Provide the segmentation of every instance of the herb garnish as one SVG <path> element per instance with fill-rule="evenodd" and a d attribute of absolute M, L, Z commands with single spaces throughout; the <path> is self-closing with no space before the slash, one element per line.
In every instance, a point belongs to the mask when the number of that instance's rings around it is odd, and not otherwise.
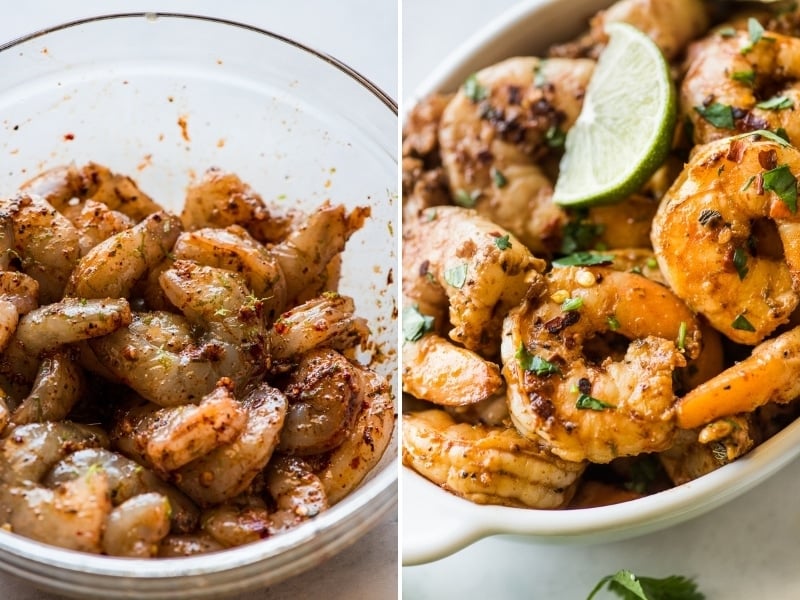
<path fill-rule="evenodd" d="M 468 266 L 466 262 L 460 264 L 444 271 L 444 280 L 450 285 L 456 288 L 462 288 L 466 281 Z"/>
<path fill-rule="evenodd" d="M 755 107 L 768 110 L 780 110 L 793 108 L 793 101 L 788 97 L 778 95 L 764 101 L 757 103 Z"/>
<path fill-rule="evenodd" d="M 739 314 L 734 320 L 731 325 L 733 329 L 745 331 L 754 332 L 755 330 L 754 326 L 751 324 L 743 314 Z"/>
<path fill-rule="evenodd" d="M 494 184 L 499 188 L 503 188 L 507 185 L 508 181 L 505 175 L 497 168 L 493 168 L 491 172 Z"/>
<path fill-rule="evenodd" d="M 767 40 L 772 38 L 764 38 L 763 35 L 765 31 L 764 27 L 755 19 L 751 17 L 748 20 L 748 26 L 749 42 L 742 47 L 740 51 L 742 55 L 749 53 L 757 43 L 763 39 Z"/>
<path fill-rule="evenodd" d="M 784 164 L 763 173 L 763 189 L 774 191 L 787 206 L 792 214 L 797 213 L 797 181 L 795 177 L 791 172 L 787 164 Z"/>
<path fill-rule="evenodd" d="M 607 319 L 608 328 L 612 331 L 616 331 L 620 329 L 621 325 L 619 321 L 615 315 L 610 315 Z"/>
<path fill-rule="evenodd" d="M 751 70 L 735 71 L 730 75 L 731 79 L 750 85 L 754 84 L 755 78 L 755 72 L 752 68 Z"/>
<path fill-rule="evenodd" d="M 464 208 L 472 208 L 476 205 L 477 201 L 481 194 L 481 190 L 474 190 L 471 192 L 461 189 L 459 189 L 454 192 L 453 200 L 456 204 Z"/>
<path fill-rule="evenodd" d="M 705 600 L 705 595 L 698 590 L 696 583 L 692 580 L 683 576 L 671 576 L 664 578 L 640 577 L 628 570 L 623 569 L 614 574 L 603 577 L 591 592 L 586 600 L 592 600 L 598 592 L 607 586 L 608 590 L 616 594 L 624 600 Z"/>
<path fill-rule="evenodd" d="M 740 280 L 744 279 L 749 270 L 747 266 L 747 261 L 748 259 L 746 250 L 742 247 L 738 247 L 734 249 L 733 260 L 733 264 L 736 270 Z"/>
<path fill-rule="evenodd" d="M 545 134 L 545 138 L 547 145 L 551 148 L 561 148 L 565 145 L 566 133 L 557 126 L 551 126 Z"/>
<path fill-rule="evenodd" d="M 615 408 L 615 406 L 593 397 L 585 393 L 580 393 L 575 405 L 577 409 L 586 410 L 602 411 L 608 408 Z"/>
<path fill-rule="evenodd" d="M 552 260 L 552 267 L 579 266 L 603 265 L 613 263 L 614 256 L 610 254 L 604 254 L 582 251 L 560 258 Z"/>
<path fill-rule="evenodd" d="M 566 312 L 574 311 L 579 309 L 583 306 L 584 302 L 583 298 L 579 296 L 575 297 L 571 297 L 565 300 L 561 305 L 561 311 Z"/>
<path fill-rule="evenodd" d="M 501 250 L 506 250 L 512 247 L 512 243 L 511 243 L 509 238 L 511 234 L 505 234 L 507 235 L 496 237 L 494 239 L 494 243 L 497 248 Z"/>
<path fill-rule="evenodd" d="M 464 85 L 464 92 L 468 99 L 475 103 L 482 101 L 488 97 L 488 90 L 481 85 L 478 80 L 476 74 L 472 74 L 467 79 Z"/>
<path fill-rule="evenodd" d="M 594 246 L 598 237 L 605 231 L 605 226 L 601 224 L 597 224 L 587 220 L 588 213 L 585 209 L 575 211 L 574 216 L 571 220 L 564 225 L 560 252 L 564 254 L 571 254 L 577 251 L 590 249 Z"/>
<path fill-rule="evenodd" d="M 687 324 L 685 321 L 681 321 L 679 327 L 678 335 L 677 340 L 677 348 L 682 351 L 684 351 L 686 342 L 687 330 Z"/>
<path fill-rule="evenodd" d="M 713 126 L 725 129 L 734 129 L 734 121 L 733 112 L 732 107 L 718 102 L 714 102 L 706 106 L 695 106 L 694 110 Z"/>
<path fill-rule="evenodd" d="M 424 334 L 433 330 L 434 321 L 434 317 L 422 314 L 419 310 L 417 305 L 405 307 L 402 312 L 402 328 L 404 339 L 408 341 L 418 341 Z"/>
<path fill-rule="evenodd" d="M 557 365 L 538 356 L 532 354 L 527 351 L 525 347 L 521 344 L 515 355 L 519 363 L 521 368 L 527 371 L 532 372 L 539 376 L 561 373 L 560 369 Z"/>

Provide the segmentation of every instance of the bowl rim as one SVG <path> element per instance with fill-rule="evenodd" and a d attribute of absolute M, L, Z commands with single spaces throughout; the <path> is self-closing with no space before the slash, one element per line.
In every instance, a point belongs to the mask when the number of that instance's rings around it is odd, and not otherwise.
<path fill-rule="evenodd" d="M 402 465 L 401 488 L 403 494 L 402 543 L 401 553 L 403 566 L 414 566 L 442 559 L 481 539 L 495 535 L 521 535 L 541 543 L 574 544 L 616 541 L 646 534 L 697 517 L 750 490 L 800 456 L 800 444 L 795 443 L 800 437 L 800 417 L 751 450 L 748 454 L 697 479 L 645 497 L 607 506 L 561 510 L 525 509 L 472 503 L 433 484 L 407 466 Z M 480 27 L 444 57 L 420 82 L 406 93 L 402 112 L 407 115 L 413 105 L 432 93 L 453 91 L 470 72 L 492 63 L 497 45 L 509 37 L 514 38 L 521 28 L 538 29 L 532 20 L 543 11 L 568 8 L 561 0 L 520 0 Z M 425 519 L 422 525 L 415 526 L 411 506 L 419 506 L 421 511 L 438 510 L 442 518 Z M 613 0 L 586 0 L 581 6 L 590 4 L 599 10 L 612 4 Z M 410 496 L 424 490 L 424 498 Z M 514 56 L 504 49 L 504 57 Z"/>
<path fill-rule="evenodd" d="M 373 469 L 352 493 L 331 508 L 299 527 L 269 539 L 215 552 L 183 557 L 136 559 L 91 554 L 57 547 L 6 531 L 0 531 L 0 552 L 12 554 L 0 562 L 1 569 L 47 588 L 66 593 L 60 584 L 74 584 L 80 580 L 75 577 L 91 577 L 82 583 L 86 592 L 93 594 L 123 590 L 113 587 L 115 579 L 125 577 L 147 587 L 134 588 L 144 598 L 146 593 L 167 594 L 155 596 L 165 598 L 175 589 L 175 581 L 199 575 L 216 575 L 220 580 L 205 581 L 201 595 L 247 591 L 247 582 L 275 583 L 307 569 L 344 549 L 377 524 L 380 518 L 397 505 L 398 457 L 387 454 L 387 464 L 380 470 Z M 253 25 L 235 20 L 193 13 L 161 11 L 131 11 L 106 13 L 76 19 L 39 29 L 0 44 L 0 54 L 52 33 L 106 21 L 130 19 L 161 19 L 188 20 L 238 28 L 267 37 L 309 54 L 348 76 L 397 116 L 398 104 L 392 97 L 364 75 L 335 57 L 284 35 Z M 318 558 L 285 560 L 278 566 L 276 578 L 262 572 L 254 572 L 253 567 L 264 559 L 285 555 L 316 540 L 315 550 L 325 552 Z M 358 513 L 358 522 L 349 530 L 334 527 L 343 520 Z M 399 434 L 398 419 L 391 436 L 396 439 Z M 395 397 L 395 413 L 399 412 L 399 399 Z M 104 577 L 114 578 L 103 586 Z M 221 572 L 227 572 L 228 577 L 220 577 Z"/>

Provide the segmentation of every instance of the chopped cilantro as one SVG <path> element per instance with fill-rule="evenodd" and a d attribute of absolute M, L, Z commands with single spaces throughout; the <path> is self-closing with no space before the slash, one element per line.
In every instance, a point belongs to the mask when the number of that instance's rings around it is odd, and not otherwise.
<path fill-rule="evenodd" d="M 610 315 L 607 319 L 608 328 L 612 331 L 616 331 L 620 329 L 621 325 L 619 321 L 615 315 Z"/>
<path fill-rule="evenodd" d="M 497 248 L 501 250 L 506 250 L 512 247 L 512 244 L 509 239 L 510 235 L 506 234 L 507 235 L 496 237 L 494 239 L 494 243 Z"/>
<path fill-rule="evenodd" d="M 614 406 L 591 396 L 585 393 L 580 393 L 575 405 L 577 409 L 586 410 L 602 411 L 608 408 L 616 408 Z"/>
<path fill-rule="evenodd" d="M 779 144 L 784 147 L 790 146 L 791 145 L 788 140 L 788 136 L 784 137 L 781 133 L 782 128 L 780 128 L 775 132 L 761 129 L 747 132 L 730 137 L 731 140 L 742 139 L 751 136 L 759 136 Z M 786 134 L 785 130 L 783 130 L 783 134 Z"/>
<path fill-rule="evenodd" d="M 574 213 L 574 217 L 564 225 L 560 252 L 567 255 L 582 250 L 590 249 L 595 246 L 598 237 L 603 233 L 605 229 L 604 225 L 593 223 L 587 220 L 587 212 L 584 210 L 579 210 Z"/>
<path fill-rule="evenodd" d="M 751 85 L 755 82 L 755 71 L 752 69 L 749 70 L 737 71 L 732 72 L 730 77 L 734 80 Z"/>
<path fill-rule="evenodd" d="M 736 270 L 740 280 L 743 280 L 748 272 L 747 261 L 748 259 L 746 250 L 742 247 L 738 247 L 734 250 L 733 259 L 733 264 Z"/>
<path fill-rule="evenodd" d="M 641 494 L 646 493 L 651 484 L 656 480 L 659 470 L 659 461 L 652 455 L 640 455 L 631 465 L 629 474 L 630 479 L 624 483 L 625 489 Z"/>
<path fill-rule="evenodd" d="M 614 593 L 624 600 L 705 600 L 705 595 L 698 590 L 695 582 L 688 578 L 675 575 L 663 578 L 641 577 L 627 570 L 621 570 L 614 574 L 603 577 L 590 593 L 586 600 L 592 600 L 598 592 L 607 586 L 608 590 Z"/>
<path fill-rule="evenodd" d="M 747 180 L 740 190 L 742 192 L 746 191 L 751 185 L 755 179 L 755 175 L 751 175 Z"/>
<path fill-rule="evenodd" d="M 707 121 L 712 125 L 719 128 L 730 129 L 734 129 L 734 120 L 732 107 L 718 102 L 714 102 L 706 106 L 695 106 L 694 110 Z"/>
<path fill-rule="evenodd" d="M 739 314 L 734 320 L 731 325 L 733 329 L 745 331 L 753 332 L 756 330 L 751 323 L 747 319 L 743 314 Z"/>
<path fill-rule="evenodd" d="M 445 270 L 444 275 L 445 280 L 450 286 L 461 289 L 466 282 L 468 267 L 467 262 L 465 262 Z"/>
<path fill-rule="evenodd" d="M 797 213 L 797 181 L 795 177 L 791 172 L 787 164 L 784 164 L 763 173 L 763 189 L 774 191 L 787 206 L 792 214 Z"/>
<path fill-rule="evenodd" d="M 613 262 L 614 256 L 610 254 L 603 254 L 583 251 L 579 251 L 558 259 L 552 261 L 553 267 L 578 266 L 588 266 L 609 264 Z"/>
<path fill-rule="evenodd" d="M 762 40 L 764 32 L 764 28 L 759 21 L 751 17 L 748 20 L 748 26 L 749 42 L 742 47 L 740 51 L 742 55 L 749 53 L 758 42 Z"/>
<path fill-rule="evenodd" d="M 729 38 L 735 36 L 736 32 L 733 27 L 728 26 L 720 28 L 717 32 L 721 37 L 725 38 Z"/>
<path fill-rule="evenodd" d="M 789 139 L 787 131 L 782 127 L 778 127 L 775 131 L 775 135 L 776 135 L 783 139 L 785 142 L 789 143 Z"/>
<path fill-rule="evenodd" d="M 481 85 L 478 81 L 476 74 L 472 74 L 467 79 L 464 85 L 464 92 L 468 99 L 475 103 L 482 101 L 488 97 L 488 90 Z"/>
<path fill-rule="evenodd" d="M 560 369 L 557 365 L 538 356 L 533 355 L 528 352 L 525 347 L 521 344 L 515 355 L 520 365 L 520 367 L 527 371 L 532 372 L 539 376 L 561 373 Z"/>
<path fill-rule="evenodd" d="M 682 351 L 685 350 L 686 339 L 687 333 L 687 324 L 685 321 L 681 321 L 679 326 L 679 330 L 677 340 L 677 348 Z"/>
<path fill-rule="evenodd" d="M 579 297 L 571 297 L 565 300 L 561 305 L 561 311 L 566 312 L 574 311 L 579 309 L 583 306 L 584 302 L 583 297 L 577 296 Z"/>
<path fill-rule="evenodd" d="M 492 175 L 493 181 L 496 187 L 501 188 L 505 187 L 507 185 L 508 181 L 504 174 L 498 169 L 493 168 L 491 173 Z"/>
<path fill-rule="evenodd" d="M 564 146 L 566 135 L 566 133 L 557 126 L 551 126 L 547 131 L 545 135 L 545 139 L 547 144 L 550 148 L 561 148 Z"/>
<path fill-rule="evenodd" d="M 547 82 L 546 78 L 543 71 L 545 64 L 546 60 L 540 60 L 538 64 L 534 67 L 534 76 L 533 83 L 535 88 L 542 88 Z"/>
<path fill-rule="evenodd" d="M 757 103 L 755 107 L 768 110 L 780 110 L 793 108 L 793 102 L 789 97 L 777 95 L 767 100 Z"/>
<path fill-rule="evenodd" d="M 432 331 L 434 322 L 434 317 L 422 314 L 416 305 L 403 308 L 402 316 L 402 327 L 404 339 L 408 341 L 417 341 L 426 333 Z"/>
<path fill-rule="evenodd" d="M 461 189 L 459 189 L 454 192 L 453 200 L 457 205 L 465 208 L 472 208 L 476 205 L 477 201 L 481 194 L 480 190 L 475 190 L 471 192 Z"/>

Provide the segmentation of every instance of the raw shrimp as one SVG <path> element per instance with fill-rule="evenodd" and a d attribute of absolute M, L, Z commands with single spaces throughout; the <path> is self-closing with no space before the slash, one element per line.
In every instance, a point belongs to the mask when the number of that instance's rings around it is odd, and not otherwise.
<path fill-rule="evenodd" d="M 394 406 L 389 383 L 381 376 L 365 367 L 360 370 L 362 391 L 362 404 L 354 426 L 342 444 L 326 455 L 323 467 L 315 472 L 322 481 L 329 504 L 334 505 L 352 491 L 377 464 L 388 446 L 394 429 L 395 417 Z"/>
<path fill-rule="evenodd" d="M 767 31 L 755 42 L 746 31 L 737 31 L 727 38 L 714 34 L 713 42 L 706 44 L 696 54 L 681 85 L 680 95 L 681 109 L 692 125 L 694 143 L 701 144 L 727 137 L 737 132 L 767 129 L 773 131 L 783 129 L 792 144 L 800 144 L 800 121 L 794 116 L 800 102 L 800 39 Z"/>
<path fill-rule="evenodd" d="M 155 473 L 136 462 L 118 453 L 102 448 L 86 448 L 72 453 L 56 463 L 42 479 L 42 483 L 49 488 L 53 488 L 60 484 L 74 479 L 91 470 L 100 470 L 106 474 L 108 478 L 112 503 L 116 506 L 142 494 L 155 493 L 169 499 L 171 526 L 172 531 L 186 533 L 193 531 L 198 523 L 200 511 L 194 502 L 173 486 L 159 478 Z"/>
<path fill-rule="evenodd" d="M 269 533 L 273 535 L 284 532 L 315 516 L 328 509 L 329 505 L 323 484 L 305 461 L 297 457 L 275 456 L 268 465 L 265 476 L 267 489 L 278 508 L 269 515 Z"/>
<path fill-rule="evenodd" d="M 206 507 L 234 498 L 245 490 L 266 465 L 278 443 L 287 408 L 287 401 L 283 393 L 266 383 L 260 383 L 241 400 L 242 406 L 247 413 L 247 422 L 241 434 L 232 441 L 219 447 L 172 473 L 172 479 L 180 489 L 201 506 Z"/>
<path fill-rule="evenodd" d="M 161 540 L 170 532 L 170 505 L 167 498 L 157 493 L 146 493 L 132 497 L 110 511 L 106 519 L 102 540 L 102 549 L 106 555 L 142 558 L 157 556 Z"/>
<path fill-rule="evenodd" d="M 354 316 L 355 306 L 352 298 L 334 293 L 327 293 L 319 297 L 298 305 L 282 314 L 273 324 L 268 333 L 271 358 L 277 361 L 290 359 L 319 347 L 331 347 L 341 350 L 357 346 L 368 339 L 369 332 L 365 319 Z"/>
<path fill-rule="evenodd" d="M 800 152 L 794 148 L 769 140 L 758 140 L 753 137 L 721 139 L 699 148 L 663 200 L 653 223 L 652 241 L 661 270 L 672 289 L 695 311 L 705 316 L 713 327 L 735 342 L 754 345 L 787 322 L 800 301 L 800 221 L 794 205 L 796 174 L 800 174 Z"/>
<path fill-rule="evenodd" d="M 22 191 L 42 196 L 60 212 L 70 217 L 82 210 L 82 202 L 92 200 L 104 204 L 110 209 L 121 213 L 138 222 L 150 214 L 163 209 L 138 188 L 130 177 L 113 173 L 106 167 L 90 161 L 80 169 L 73 164 L 53 168 L 42 173 L 22 185 Z"/>
<path fill-rule="evenodd" d="M 270 525 L 269 514 L 265 501 L 259 497 L 250 495 L 244 495 L 204 511 L 202 519 L 202 530 L 223 546 L 232 547 L 254 542 L 270 536 Z"/>
<path fill-rule="evenodd" d="M 270 323 L 286 308 L 286 281 L 282 270 L 276 260 L 264 246 L 249 235 L 245 229 L 237 226 L 230 226 L 226 229 L 215 229 L 205 228 L 180 234 L 175 244 L 173 255 L 176 259 L 189 259 L 204 265 L 222 268 L 242 273 L 254 295 L 264 302 L 265 316 Z"/>
<path fill-rule="evenodd" d="M 188 188 L 181 216 L 181 220 L 186 230 L 190 231 L 206 227 L 223 228 L 232 225 L 242 225 L 260 242 L 277 242 L 285 238 L 292 222 L 292 217 L 272 214 L 260 196 L 235 174 L 224 172 L 216 167 L 206 171 L 201 181 Z"/>
<path fill-rule="evenodd" d="M 222 379 L 219 385 L 196 405 L 192 404 L 164 408 L 140 399 L 135 399 L 122 407 L 116 415 L 110 434 L 113 444 L 127 456 L 147 465 L 162 474 L 176 469 L 222 445 L 230 442 L 238 436 L 245 426 L 246 416 L 233 395 L 230 382 Z"/>
<path fill-rule="evenodd" d="M 335 350 L 323 348 L 311 351 L 299 357 L 296 368 L 290 373 L 282 389 L 289 402 L 288 409 L 280 436 L 278 450 L 284 453 L 301 456 L 326 452 L 340 445 L 352 429 L 362 401 L 361 379 L 356 367 Z"/>
<path fill-rule="evenodd" d="M 35 279 L 22 273 L 10 271 L 1 271 L 0 276 L 0 353 L 6 348 L 16 330 L 20 317 L 34 309 L 38 308 L 38 294 L 39 286 Z"/>
<path fill-rule="evenodd" d="M 61 351 L 49 354 L 42 359 L 30 393 L 11 414 L 11 420 L 14 424 L 19 425 L 35 422 L 56 421 L 66 418 L 72 408 L 86 391 L 84 376 L 77 362 L 70 352 Z"/>
<path fill-rule="evenodd" d="M 150 215 L 133 227 L 111 236 L 96 246 L 80 259 L 70 277 L 65 294 L 71 296 L 82 298 L 127 297 L 136 282 L 147 272 L 161 262 L 172 248 L 181 230 L 180 221 L 174 215 L 161 211 Z"/>
<path fill-rule="evenodd" d="M 512 427 L 495 427 L 458 423 L 443 410 L 428 410 L 403 415 L 402 424 L 404 441 L 402 457 L 404 463 L 435 483 L 456 494 L 476 503 L 547 509 L 563 508 L 567 505 L 575 491 L 578 480 L 586 467 L 586 463 L 571 463 L 552 455 L 538 443 L 527 440 Z"/>
<path fill-rule="evenodd" d="M 618 457 L 663 450 L 670 445 L 675 428 L 673 373 L 701 350 L 698 324 L 692 312 L 667 288 L 637 274 L 617 271 L 604 267 L 562 267 L 552 270 L 538 298 L 532 298 L 510 312 L 504 323 L 502 348 L 503 374 L 508 386 L 509 409 L 515 426 L 525 436 L 546 445 L 553 453 L 566 460 L 606 463 Z"/>
<path fill-rule="evenodd" d="M 39 285 L 39 303 L 44 304 L 60 300 L 63 296 L 64 290 L 80 255 L 79 232 L 69 221 L 47 202 L 40 197 L 27 195 L 20 195 L 10 200 L 0 200 L 0 214 L 5 215 L 12 222 L 13 242 L 12 249 L 22 271 L 36 280 Z"/>
<path fill-rule="evenodd" d="M 499 367 L 494 363 L 484 359 L 472 351 L 457 346 L 448 340 L 432 333 L 416 341 L 405 341 L 402 352 L 403 390 L 417 398 L 445 406 L 463 406 L 477 403 L 493 396 L 504 387 Z"/>
<path fill-rule="evenodd" d="M 685 49 L 688 43 L 708 29 L 709 21 L 708 9 L 702 0 L 620 0 L 607 9 L 598 13 L 592 18 L 590 31 L 576 41 L 556 46 L 551 49 L 551 56 L 588 56 L 596 58 L 609 39 L 605 31 L 605 25 L 616 22 L 624 22 L 632 25 L 643 32 L 651 38 L 669 61 L 678 57 Z"/>
<path fill-rule="evenodd" d="M 134 226 L 135 222 L 125 214 L 111 209 L 106 205 L 89 199 L 84 204 L 80 212 L 72 221 L 79 231 L 79 243 L 81 256 L 85 256 L 94 247 L 105 240 Z"/>
<path fill-rule="evenodd" d="M 462 206 L 474 206 L 476 210 L 510 231 L 534 252 L 551 252 L 557 248 L 562 226 L 567 221 L 564 211 L 552 203 L 552 184 L 538 165 L 538 161 L 563 139 L 564 133 L 577 119 L 588 82 L 594 69 L 594 61 L 586 59 L 543 59 L 517 56 L 486 68 L 471 76 L 444 110 L 439 131 L 441 156 L 454 200 Z"/>
<path fill-rule="evenodd" d="M 531 285 L 539 279 L 545 263 L 536 257 L 514 236 L 472 210 L 456 207 L 437 207 L 426 212 L 415 227 L 407 229 L 404 233 L 403 270 L 403 292 L 412 302 L 419 302 L 422 313 L 431 314 L 423 306 L 448 307 L 452 328 L 448 335 L 452 340 L 486 357 L 496 356 L 499 343 L 499 333 L 503 316 L 524 297 Z"/>
<path fill-rule="evenodd" d="M 689 429 L 704 425 L 723 417 L 751 411 L 770 402 L 785 404 L 800 396 L 800 328 L 795 328 L 774 338 L 765 341 L 754 348 L 750 356 L 690 391 L 678 403 L 676 409 L 678 426 Z"/>

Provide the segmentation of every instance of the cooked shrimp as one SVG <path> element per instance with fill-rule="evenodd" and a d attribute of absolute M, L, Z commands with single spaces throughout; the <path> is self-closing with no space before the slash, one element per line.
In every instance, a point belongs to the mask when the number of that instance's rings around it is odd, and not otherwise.
<path fill-rule="evenodd" d="M 201 506 L 207 507 L 236 497 L 247 488 L 268 462 L 279 441 L 279 435 L 287 409 L 287 398 L 278 390 L 262 382 L 240 401 L 247 414 L 247 422 L 242 432 L 233 441 L 223 445 L 172 473 L 173 481 L 180 489 Z"/>
<path fill-rule="evenodd" d="M 223 379 L 220 384 L 196 405 L 192 404 L 162 408 L 157 405 L 140 399 L 125 404 L 117 414 L 110 435 L 115 446 L 127 456 L 147 465 L 161 473 L 172 471 L 224 444 L 229 443 L 240 434 L 245 425 L 246 416 L 232 393 L 230 382 Z"/>
<path fill-rule="evenodd" d="M 727 137 L 738 131 L 749 131 L 765 129 L 776 131 L 782 128 L 792 143 L 800 144 L 800 123 L 795 117 L 795 111 L 800 105 L 800 68 L 797 61 L 800 56 L 800 39 L 767 31 L 758 41 L 753 41 L 747 31 L 737 31 L 727 38 L 713 33 L 713 43 L 706 44 L 696 54 L 682 83 L 680 93 L 681 110 L 692 123 L 694 143 L 701 144 Z"/>
<path fill-rule="evenodd" d="M 669 61 L 678 57 L 685 49 L 688 43 L 700 35 L 708 28 L 709 20 L 708 10 L 702 0 L 619 0 L 607 9 L 598 13 L 592 18 L 590 32 L 575 41 L 554 47 L 550 53 L 555 56 L 584 56 L 597 57 L 609 38 L 604 30 L 608 23 L 623 22 L 632 25 L 643 32 L 651 38 Z"/>
<path fill-rule="evenodd" d="M 275 534 L 284 532 L 328 509 L 329 505 L 323 484 L 313 472 L 308 464 L 298 457 L 276 456 L 270 461 L 265 474 L 267 489 L 278 508 L 269 515 L 269 534 Z"/>
<path fill-rule="evenodd" d="M 439 131 L 441 156 L 454 200 L 462 205 L 468 204 L 514 234 L 535 253 L 557 250 L 561 229 L 567 218 L 564 211 L 552 203 L 552 185 L 537 163 L 576 120 L 582 105 L 582 100 L 595 63 L 586 59 L 559 59 L 543 60 L 531 57 L 518 57 L 505 60 L 480 71 L 469 78 L 445 109 Z"/>
<path fill-rule="evenodd" d="M 669 446 L 675 429 L 673 372 L 686 364 L 684 353 L 693 358 L 700 350 L 699 326 L 691 311 L 668 289 L 639 275 L 600 267 L 561 267 L 551 272 L 541 293 L 510 312 L 504 323 L 502 348 L 503 374 L 508 386 L 509 409 L 515 426 L 523 435 L 544 444 L 555 454 L 566 460 L 606 463 L 618 457 L 662 450 Z M 618 339 L 603 340 L 602 335 L 610 332 L 625 340 L 625 347 L 615 351 Z M 601 358 L 593 358 L 593 346 L 602 347 Z"/>
<path fill-rule="evenodd" d="M 296 368 L 292 371 L 282 389 L 289 402 L 288 409 L 280 435 L 279 452 L 301 456 L 326 452 L 341 444 L 352 429 L 358 411 L 361 407 L 362 395 L 360 376 L 356 367 L 340 354 L 333 349 L 317 349 L 299 357 Z"/>
<path fill-rule="evenodd" d="M 172 531 L 187 533 L 195 530 L 199 517 L 199 510 L 195 503 L 173 486 L 159 478 L 155 473 L 136 462 L 118 453 L 102 448 L 87 448 L 73 452 L 55 464 L 47 473 L 41 481 L 45 486 L 53 488 L 60 484 L 74 479 L 89 471 L 100 470 L 108 476 L 111 498 L 114 505 L 119 505 L 130 499 L 143 494 L 155 493 L 169 499 L 171 526 Z"/>
<path fill-rule="evenodd" d="M 38 294 L 39 286 L 35 279 L 22 273 L 10 271 L 1 271 L 0 276 L 0 353 L 6 348 L 16 330 L 20 316 L 38 308 Z"/>
<path fill-rule="evenodd" d="M 765 341 L 754 348 L 750 356 L 690 391 L 677 403 L 676 411 L 678 426 L 689 429 L 707 424 L 719 418 L 752 411 L 770 402 L 787 403 L 800 396 L 800 328 L 795 328 L 774 338 Z"/>
<path fill-rule="evenodd" d="M 19 260 L 21 270 L 36 280 L 39 285 L 39 302 L 44 304 L 61 299 L 71 273 L 77 262 L 80 254 L 79 232 L 69 221 L 47 202 L 38 196 L 20 195 L 12 199 L 0 201 L 0 213 L 7 215 L 12 224 L 14 256 Z"/>
<path fill-rule="evenodd" d="M 585 463 L 570 463 L 552 455 L 539 444 L 525 439 L 512 427 L 492 427 L 481 425 L 458 424 L 443 410 L 429 410 L 403 415 L 403 463 L 437 484 L 454 493 L 476 503 L 547 509 L 561 508 L 567 505 L 575 491 L 578 480 L 585 468 Z"/>
<path fill-rule="evenodd" d="M 209 227 L 223 228 L 232 225 L 243 225 L 259 242 L 277 242 L 285 238 L 292 222 L 291 217 L 272 214 L 261 197 L 235 174 L 224 172 L 216 167 L 206 170 L 201 181 L 188 188 L 181 217 L 184 228 L 188 231 Z"/>
<path fill-rule="evenodd" d="M 73 407 L 86 391 L 84 376 L 75 358 L 68 352 L 53 352 L 43 358 L 30 393 L 12 413 L 11 420 L 14 424 L 19 425 L 35 422 L 56 421 L 66 418 Z"/>
<path fill-rule="evenodd" d="M 170 505 L 167 498 L 157 493 L 146 493 L 132 497 L 111 510 L 106 519 L 102 540 L 102 548 L 106 555 L 142 558 L 157 556 L 161 540 L 169 533 L 170 523 Z"/>
<path fill-rule="evenodd" d="M 800 220 L 794 212 L 792 197 L 786 195 L 796 186 L 795 174 L 800 174 L 800 151 L 769 140 L 757 140 L 745 137 L 719 140 L 698 149 L 663 200 L 653 223 L 652 240 L 660 267 L 671 288 L 694 310 L 705 316 L 712 326 L 732 340 L 744 344 L 756 344 L 788 320 L 800 301 Z M 784 181 L 774 182 L 776 172 Z"/>
<path fill-rule="evenodd" d="M 271 357 L 276 360 L 284 360 L 295 357 L 319 347 L 330 347 L 342 350 L 362 344 L 368 338 L 369 332 L 365 319 L 354 316 L 355 306 L 353 298 L 333 293 L 328 293 L 299 305 L 282 314 L 273 324 L 268 332 Z"/>
<path fill-rule="evenodd" d="M 160 263 L 171 249 L 180 232 L 181 225 L 177 217 L 161 211 L 148 216 L 134 227 L 120 232 L 103 241 L 81 258 L 71 275 L 64 294 L 81 298 L 127 297 L 134 285 L 147 271 Z"/>
<path fill-rule="evenodd" d="M 329 504 L 334 505 L 352 491 L 377 464 L 383 455 L 390 442 L 394 428 L 395 416 L 393 399 L 388 381 L 373 371 L 364 368 L 360 371 L 362 382 L 362 404 L 354 426 L 342 444 L 327 455 L 324 467 L 316 472 L 323 484 Z"/>
<path fill-rule="evenodd" d="M 406 341 L 402 348 L 403 391 L 419 399 L 429 401 L 442 406 L 463 406 L 477 403 L 493 396 L 504 387 L 499 367 L 494 363 L 484 359 L 472 351 L 462 348 L 435 334 L 431 333 L 416 341 Z"/>
<path fill-rule="evenodd" d="M 112 236 L 131 228 L 135 224 L 134 220 L 122 213 L 111 209 L 106 205 L 89 199 L 84 204 L 80 212 L 72 221 L 79 232 L 79 243 L 81 256 L 85 256 L 95 246 Z"/>
<path fill-rule="evenodd" d="M 452 329 L 448 334 L 452 340 L 486 357 L 496 356 L 499 345 L 499 332 L 503 316 L 523 298 L 532 284 L 539 279 L 539 272 L 544 269 L 545 262 L 537 258 L 515 237 L 474 211 L 456 207 L 438 207 L 427 211 L 417 226 L 404 233 L 403 270 L 403 294 L 413 301 L 432 306 L 448 306 Z"/>
<path fill-rule="evenodd" d="M 104 204 L 110 209 L 124 214 L 136 222 L 140 221 L 150 214 L 163 209 L 138 188 L 133 180 L 127 176 L 113 173 L 106 167 L 90 161 L 81 168 L 71 165 L 57 167 L 43 172 L 24 184 L 21 189 L 29 193 L 42 196 L 60 212 L 71 217 L 82 209 L 82 202 L 92 200 Z"/>

